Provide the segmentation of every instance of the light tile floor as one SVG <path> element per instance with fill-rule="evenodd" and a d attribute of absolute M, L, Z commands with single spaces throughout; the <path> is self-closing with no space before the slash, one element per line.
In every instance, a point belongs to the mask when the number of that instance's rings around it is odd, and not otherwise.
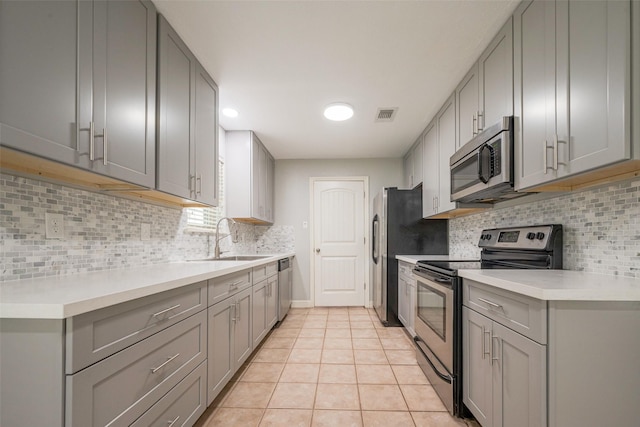
<path fill-rule="evenodd" d="M 416 362 L 414 346 L 402 328 L 386 328 L 380 324 L 374 311 L 360 307 L 332 308 L 292 309 L 279 327 L 273 330 L 197 422 L 196 427 L 254 427 L 259 426 L 312 427 L 371 427 L 375 426 L 394 427 L 451 427 L 478 426 L 475 422 L 453 418 L 446 410 Z"/>

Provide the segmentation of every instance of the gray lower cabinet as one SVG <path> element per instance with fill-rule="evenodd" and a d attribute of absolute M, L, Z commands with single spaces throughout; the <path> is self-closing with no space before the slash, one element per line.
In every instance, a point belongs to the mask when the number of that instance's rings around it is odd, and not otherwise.
<path fill-rule="evenodd" d="M 3 427 L 19 427 L 27 425 L 66 426 L 129 426 L 140 417 L 150 422 L 163 414 L 181 417 L 182 421 L 173 425 L 191 425 L 205 409 L 204 392 L 200 391 L 200 397 L 195 397 L 193 386 L 197 376 L 202 388 L 207 377 L 201 373 L 207 367 L 207 290 L 206 281 L 90 312 L 64 320 L 28 319 L 3 319 L 0 323 L 0 359 L 2 407 L 0 423 Z"/>
<path fill-rule="evenodd" d="M 415 320 L 417 283 L 411 272 L 412 271 L 411 264 L 399 260 L 398 267 L 398 317 L 409 333 L 413 336 L 415 336 Z"/>
<path fill-rule="evenodd" d="M 217 85 L 204 69 L 195 56 L 172 28 L 164 17 L 160 15 L 158 19 L 158 175 L 157 190 L 217 207 L 218 195 L 217 181 L 218 159 L 218 133 L 217 129 L 218 91 Z"/>
<path fill-rule="evenodd" d="M 463 311 L 463 323 L 464 375 L 463 384 L 464 402 L 483 427 L 494 426 L 546 426 L 546 346 L 535 342 L 464 306 Z"/>
<path fill-rule="evenodd" d="M 253 285 L 252 289 L 253 295 L 252 321 L 253 323 L 252 328 L 253 346 L 255 347 L 259 345 L 262 340 L 266 335 L 268 331 L 266 324 L 266 308 L 269 289 L 267 278 Z"/>
<path fill-rule="evenodd" d="M 270 331 L 277 322 L 278 320 L 278 308 L 279 282 L 277 274 L 269 277 L 267 281 L 268 290 L 265 313 L 266 315 L 266 325 L 267 331 Z"/>
<path fill-rule="evenodd" d="M 151 1 L 81 1 L 55 2 L 38 1 L 34 2 L 0 2 L 0 63 L 4 64 L 0 78 L 0 141 L 1 145 L 147 187 L 155 187 L 156 9 Z"/>
<path fill-rule="evenodd" d="M 515 147 L 515 186 L 517 190 L 527 189 L 639 156 L 638 142 L 632 140 L 632 127 L 639 124 L 632 121 L 630 105 L 638 102 L 637 97 L 632 101 L 632 86 L 638 78 L 638 70 L 632 70 L 632 26 L 636 34 L 640 21 L 637 1 L 525 1 L 514 11 L 514 99 L 516 122 Z"/>
<path fill-rule="evenodd" d="M 640 369 L 635 369 L 640 348 L 640 312 L 637 301 L 543 301 L 471 280 L 463 279 L 463 402 L 483 427 L 500 426 L 600 427 L 606 425 L 624 426 L 637 424 L 637 397 L 640 387 Z"/>
<path fill-rule="evenodd" d="M 253 289 L 249 288 L 236 293 L 232 296 L 209 307 L 208 312 L 208 379 L 207 404 L 211 403 L 228 382 L 236 371 L 247 359 L 253 350 L 252 327 Z"/>
<path fill-rule="evenodd" d="M 66 385 L 66 402 L 67 406 L 65 425 L 82 427 L 89 426 L 119 425 L 128 426 L 146 411 L 184 378 L 190 372 L 207 359 L 207 330 L 206 311 L 201 312 L 73 375 L 67 376 Z"/>

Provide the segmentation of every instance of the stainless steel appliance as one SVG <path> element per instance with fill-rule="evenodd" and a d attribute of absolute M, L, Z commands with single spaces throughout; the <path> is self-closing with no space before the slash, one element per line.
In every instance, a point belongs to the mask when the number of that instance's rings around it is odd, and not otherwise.
<path fill-rule="evenodd" d="M 482 230 L 478 245 L 482 248 L 480 261 L 418 261 L 414 269 L 417 279 L 417 306 L 415 322 L 415 339 L 417 356 L 419 364 L 448 410 L 454 415 L 462 415 L 462 313 L 462 280 L 458 275 L 458 270 L 465 269 L 517 268 L 522 269 L 562 269 L 562 225 L 545 225 Z"/>
<path fill-rule="evenodd" d="M 382 323 L 386 326 L 399 326 L 397 293 L 398 285 L 398 266 L 395 256 L 399 254 L 411 255 L 422 254 L 448 254 L 448 220 L 422 220 L 422 190 L 420 186 L 412 190 L 400 190 L 396 188 L 385 188 L 375 197 L 373 206 L 374 210 L 372 224 L 372 259 L 374 264 L 373 285 L 373 295 L 374 307 Z"/>
<path fill-rule="evenodd" d="M 514 163 L 513 152 L 514 130 L 514 117 L 505 117 L 498 123 L 486 129 L 460 148 L 450 159 L 451 200 L 466 203 L 490 203 L 522 196 L 528 194 L 515 192 L 513 186 L 514 174 L 513 167 Z"/>
<path fill-rule="evenodd" d="M 287 314 L 291 306 L 292 294 L 292 277 L 290 265 L 291 259 L 289 258 L 283 258 L 278 261 L 278 320 L 282 321 Z"/>

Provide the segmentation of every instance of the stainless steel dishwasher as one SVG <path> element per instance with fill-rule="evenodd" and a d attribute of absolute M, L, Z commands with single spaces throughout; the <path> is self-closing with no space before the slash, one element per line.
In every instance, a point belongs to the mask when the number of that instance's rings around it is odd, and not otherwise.
<path fill-rule="evenodd" d="M 278 286 L 279 292 L 278 298 L 279 302 L 278 307 L 278 320 L 282 321 L 287 314 L 291 306 L 292 286 L 292 278 L 290 264 L 291 258 L 283 258 L 278 261 Z"/>

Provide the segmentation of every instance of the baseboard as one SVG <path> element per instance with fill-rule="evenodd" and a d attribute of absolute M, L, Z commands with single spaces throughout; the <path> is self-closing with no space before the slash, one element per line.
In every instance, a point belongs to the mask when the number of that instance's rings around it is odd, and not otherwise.
<path fill-rule="evenodd" d="M 314 306 L 311 300 L 292 300 L 291 305 L 292 308 L 313 308 Z"/>

